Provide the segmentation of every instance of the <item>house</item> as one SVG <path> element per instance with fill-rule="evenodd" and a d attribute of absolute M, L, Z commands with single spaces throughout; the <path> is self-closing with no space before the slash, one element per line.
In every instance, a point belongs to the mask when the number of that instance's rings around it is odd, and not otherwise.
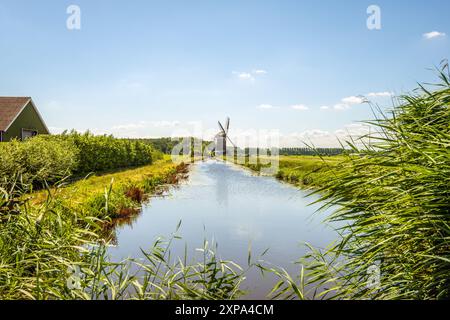
<path fill-rule="evenodd" d="M 0 97 L 0 142 L 5 141 L 9 141 L 15 139 L 24 140 L 30 137 L 32 137 L 38 134 L 49 134 L 49 131 L 37 109 L 30 97 Z"/>

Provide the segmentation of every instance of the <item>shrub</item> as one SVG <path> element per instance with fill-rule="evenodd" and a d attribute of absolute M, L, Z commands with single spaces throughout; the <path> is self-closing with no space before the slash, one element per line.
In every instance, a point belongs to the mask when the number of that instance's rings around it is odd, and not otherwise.
<path fill-rule="evenodd" d="M 41 184 L 45 181 L 52 183 L 57 181 L 67 176 L 76 168 L 78 160 L 78 151 L 71 141 L 57 140 L 52 141 L 43 136 L 39 136 L 24 142 L 14 141 L 7 143 L 0 143 L 0 177 L 3 181 L 7 180 L 11 182 L 10 178 L 15 176 L 25 184 L 29 183 L 34 185 Z"/>
<path fill-rule="evenodd" d="M 11 182 L 11 177 L 15 176 L 17 180 L 21 180 L 22 185 L 31 184 L 42 187 L 44 182 L 54 183 L 70 175 L 80 176 L 93 172 L 98 172 L 142 165 L 151 164 L 154 156 L 161 157 L 152 147 L 141 142 L 123 139 L 117 139 L 111 136 L 95 136 L 88 132 L 84 134 L 72 132 L 68 134 L 47 136 L 41 135 L 23 142 L 15 141 L 0 144 L 0 179 L 3 181 L 7 180 Z"/>
<path fill-rule="evenodd" d="M 75 172 L 77 174 L 85 174 L 91 172 L 96 172 L 128 167 L 144 165 L 152 163 L 152 154 L 154 151 L 152 147 L 141 142 L 124 139 L 117 139 L 111 136 L 95 136 L 88 132 L 81 134 L 74 132 L 70 132 L 72 133 L 59 135 L 55 138 L 71 141 L 76 146 L 79 151 L 78 167 Z"/>

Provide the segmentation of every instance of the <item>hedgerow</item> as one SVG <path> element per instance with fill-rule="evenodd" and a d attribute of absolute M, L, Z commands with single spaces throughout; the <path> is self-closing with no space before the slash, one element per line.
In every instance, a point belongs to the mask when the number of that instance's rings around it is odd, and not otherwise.
<path fill-rule="evenodd" d="M 155 153 L 153 147 L 142 142 L 125 139 L 118 139 L 111 136 L 96 136 L 88 132 L 81 134 L 73 132 L 57 135 L 43 135 L 21 142 L 17 140 L 0 144 L 0 180 L 41 187 L 46 183 L 54 183 L 67 176 L 82 176 L 86 174 L 151 164 Z"/>

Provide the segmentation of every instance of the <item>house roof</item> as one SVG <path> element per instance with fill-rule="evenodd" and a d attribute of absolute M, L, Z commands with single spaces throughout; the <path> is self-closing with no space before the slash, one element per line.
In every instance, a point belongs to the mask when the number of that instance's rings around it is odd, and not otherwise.
<path fill-rule="evenodd" d="M 6 131 L 12 122 L 14 121 L 31 99 L 30 97 L 0 97 L 0 131 Z"/>
<path fill-rule="evenodd" d="M 48 130 L 45 125 L 31 98 L 32 97 L 0 97 L 0 131 L 6 131 L 15 120 L 20 114 L 23 110 L 30 102 L 44 125 L 48 132 Z"/>

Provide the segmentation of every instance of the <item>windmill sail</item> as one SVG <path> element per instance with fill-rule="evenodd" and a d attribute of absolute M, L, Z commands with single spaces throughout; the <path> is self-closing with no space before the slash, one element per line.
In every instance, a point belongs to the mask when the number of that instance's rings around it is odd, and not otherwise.
<path fill-rule="evenodd" d="M 226 155 L 227 151 L 227 140 L 235 147 L 234 143 L 231 140 L 228 136 L 228 132 L 230 124 L 230 119 L 228 116 L 225 123 L 225 126 L 222 125 L 220 121 L 218 121 L 218 125 L 220 129 L 220 132 L 216 134 L 215 139 L 215 150 L 216 156 L 221 155 Z"/>
<path fill-rule="evenodd" d="M 233 146 L 234 147 L 236 148 L 236 146 L 233 142 L 229 137 L 227 134 L 227 138 L 229 141 Z"/>
<path fill-rule="evenodd" d="M 220 128 L 221 129 L 223 134 L 226 134 L 227 133 L 224 128 L 220 122 L 219 120 L 218 123 L 218 124 Z"/>
<path fill-rule="evenodd" d="M 225 133 L 228 134 L 229 127 L 230 123 L 230 119 L 228 116 L 225 124 Z"/>

